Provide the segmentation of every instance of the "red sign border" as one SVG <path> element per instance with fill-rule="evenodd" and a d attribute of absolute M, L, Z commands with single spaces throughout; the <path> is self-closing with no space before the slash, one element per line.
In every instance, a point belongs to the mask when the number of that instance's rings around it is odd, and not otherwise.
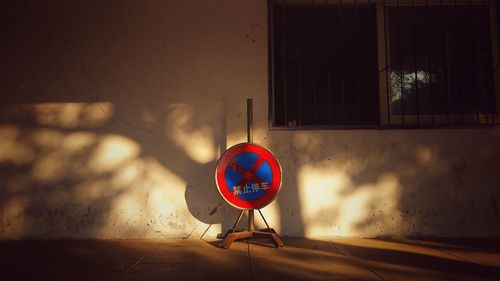
<path fill-rule="evenodd" d="M 281 188 L 282 182 L 282 170 L 278 160 L 272 152 L 261 146 L 253 143 L 239 143 L 229 148 L 222 154 L 217 163 L 215 171 L 215 180 L 218 191 L 222 198 L 232 206 L 238 209 L 243 210 L 261 209 L 271 203 L 275 199 Z M 254 200 L 244 200 L 237 197 L 232 193 L 225 182 L 224 173 L 231 160 L 233 160 L 236 156 L 246 152 L 255 153 L 264 159 L 270 166 L 273 178 L 268 190 L 262 197 Z"/>

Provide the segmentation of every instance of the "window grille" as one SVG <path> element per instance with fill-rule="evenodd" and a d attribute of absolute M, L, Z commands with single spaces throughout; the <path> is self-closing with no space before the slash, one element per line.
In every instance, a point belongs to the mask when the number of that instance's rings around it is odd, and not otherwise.
<path fill-rule="evenodd" d="M 497 113 L 500 108 L 500 84 L 497 12 L 496 2 L 427 0 L 411 1 L 345 0 L 303 1 L 269 0 L 270 121 L 272 128 L 408 128 L 485 126 L 500 125 Z"/>

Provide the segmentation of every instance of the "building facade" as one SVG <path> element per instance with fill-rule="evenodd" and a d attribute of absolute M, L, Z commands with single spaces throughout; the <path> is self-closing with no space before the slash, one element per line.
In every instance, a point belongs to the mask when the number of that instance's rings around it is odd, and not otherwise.
<path fill-rule="evenodd" d="M 0 82 L 0 239 L 46 238 L 142 238 L 215 236 L 231 227 L 239 213 L 220 198 L 214 183 L 214 171 L 217 159 L 229 146 L 246 141 L 246 98 L 254 99 L 254 142 L 272 150 L 282 164 L 283 184 L 276 201 L 262 210 L 269 223 L 285 237 L 352 236 L 453 236 L 500 237 L 500 133 L 496 116 L 500 101 L 497 80 L 498 48 L 496 1 L 438 2 L 325 1 L 319 2 L 247 0 L 187 1 L 150 1 L 10 1 L 1 9 Z"/>

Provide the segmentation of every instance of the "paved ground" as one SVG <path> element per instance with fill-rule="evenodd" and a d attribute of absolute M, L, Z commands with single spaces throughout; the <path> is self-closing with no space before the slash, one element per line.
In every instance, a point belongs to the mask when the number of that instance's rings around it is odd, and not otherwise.
<path fill-rule="evenodd" d="M 261 244 L 266 241 L 235 242 L 228 250 L 220 248 L 218 240 L 186 240 L 176 239 L 154 240 L 80 240 L 36 241 L 0 241 L 0 280 L 127 280 L 327 280 L 500 280 L 500 241 L 483 239 L 404 240 L 356 239 L 333 238 L 323 240 L 285 239 L 286 248 L 277 249 Z"/>

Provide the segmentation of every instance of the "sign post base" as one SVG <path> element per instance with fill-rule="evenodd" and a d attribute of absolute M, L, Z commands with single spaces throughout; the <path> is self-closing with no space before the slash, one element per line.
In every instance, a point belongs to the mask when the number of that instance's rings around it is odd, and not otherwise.
<path fill-rule="evenodd" d="M 225 233 L 222 243 L 222 247 L 228 249 L 234 241 L 242 239 L 247 239 L 255 237 L 266 237 L 271 239 L 276 248 L 284 247 L 284 243 L 279 236 L 268 224 L 260 210 L 267 205 L 274 199 L 281 187 L 281 167 L 275 156 L 269 151 L 263 147 L 253 144 L 253 104 L 252 99 L 247 99 L 247 143 L 238 144 L 225 151 L 217 163 L 215 174 L 215 180 L 218 190 L 223 198 L 234 207 L 242 210 L 232 229 Z M 254 213 L 255 209 L 259 212 L 267 227 L 267 229 L 255 230 L 254 223 Z M 244 212 L 248 212 L 248 227 L 245 231 L 236 229 L 242 218 Z"/>
<path fill-rule="evenodd" d="M 261 212 L 257 209 L 262 217 L 267 227 L 268 228 L 258 230 L 254 230 L 253 223 L 253 214 L 254 210 L 245 210 L 241 211 L 240 215 L 232 229 L 228 230 L 224 236 L 222 243 L 222 247 L 226 249 L 230 248 L 231 244 L 236 240 L 247 239 L 255 237 L 263 237 L 270 238 L 276 248 L 284 247 L 284 243 L 274 229 L 270 228 Z M 236 230 L 236 228 L 239 223 L 240 222 L 244 212 L 249 211 L 249 226 L 247 230 Z"/>

